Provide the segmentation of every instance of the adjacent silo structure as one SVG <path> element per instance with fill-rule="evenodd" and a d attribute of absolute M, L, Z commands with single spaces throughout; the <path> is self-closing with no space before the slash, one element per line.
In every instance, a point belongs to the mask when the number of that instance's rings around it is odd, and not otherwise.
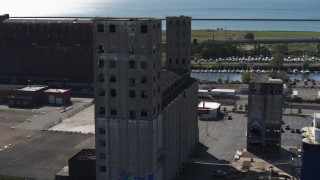
<path fill-rule="evenodd" d="M 279 151 L 281 146 L 281 128 L 282 114 L 283 92 L 283 81 L 279 79 L 271 79 L 266 75 L 256 74 L 252 74 L 250 78 L 249 88 L 248 105 L 247 137 L 247 150 L 262 150 Z"/>
<path fill-rule="evenodd" d="M 320 175 L 320 167 L 318 164 L 320 161 L 320 113 L 314 113 L 314 115 L 313 126 L 303 128 L 303 131 L 306 131 L 301 135 L 303 135 L 302 144 L 302 161 L 301 174 L 300 176 L 301 180 L 315 180 L 319 179 Z"/>

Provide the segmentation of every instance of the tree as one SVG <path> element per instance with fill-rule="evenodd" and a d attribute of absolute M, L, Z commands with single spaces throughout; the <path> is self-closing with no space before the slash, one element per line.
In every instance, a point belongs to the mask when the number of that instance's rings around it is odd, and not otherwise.
<path fill-rule="evenodd" d="M 273 59 L 270 61 L 270 65 L 275 69 L 282 70 L 283 65 L 284 61 L 283 58 L 284 60 L 284 55 L 279 53 L 277 53 L 273 55 Z"/>
<path fill-rule="evenodd" d="M 299 108 L 297 113 L 299 114 L 303 113 L 302 112 L 301 108 Z"/>
<path fill-rule="evenodd" d="M 243 110 L 243 106 L 242 103 L 239 107 L 239 110 L 242 111 Z"/>
<path fill-rule="evenodd" d="M 284 54 L 288 54 L 289 48 L 288 50 L 288 45 L 277 45 L 275 49 L 275 52 L 273 53 L 278 54 L 276 53 Z"/>
<path fill-rule="evenodd" d="M 253 40 L 254 38 L 254 34 L 250 32 L 249 32 L 245 35 L 244 39 L 248 39 Z"/>
<path fill-rule="evenodd" d="M 237 104 L 235 104 L 232 110 L 233 112 L 236 111 L 237 111 Z"/>
<path fill-rule="evenodd" d="M 309 67 L 309 62 L 306 61 L 302 64 L 303 68 L 304 69 L 308 69 Z"/>
<path fill-rule="evenodd" d="M 243 83 L 248 84 L 250 80 L 251 73 L 249 72 L 245 72 L 244 74 L 243 72 L 241 79 Z"/>

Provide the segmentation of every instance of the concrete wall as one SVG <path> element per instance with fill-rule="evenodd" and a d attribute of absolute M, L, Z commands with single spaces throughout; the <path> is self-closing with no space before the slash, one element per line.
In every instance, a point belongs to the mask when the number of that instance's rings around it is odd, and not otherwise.
<path fill-rule="evenodd" d="M 277 84 L 267 83 L 252 83 L 249 85 L 248 114 L 248 137 L 253 129 L 259 129 L 261 136 L 260 138 L 253 138 L 247 137 L 248 144 L 255 143 L 261 143 L 262 146 L 266 146 L 271 147 L 271 145 L 277 145 L 275 144 L 281 145 L 281 128 L 282 114 L 283 94 L 282 96 L 283 88 L 283 84 L 275 83 Z"/>
<path fill-rule="evenodd" d="M 198 86 L 197 82 L 194 82 L 180 94 L 170 103 L 165 108 L 163 112 L 163 133 L 164 145 L 163 149 L 164 153 L 164 179 L 171 179 L 176 177 L 182 169 L 188 159 L 195 148 L 198 141 L 197 111 L 197 97 Z"/>
<path fill-rule="evenodd" d="M 92 22 L 88 20 L 73 20 L 69 21 L 65 20 L 39 19 L 34 20 L 20 19 L 6 19 L 1 26 L 0 35 L 0 57 L 2 66 L 0 66 L 0 80 L 9 83 L 26 83 L 30 77 L 35 82 L 40 83 L 49 80 L 93 83 L 92 50 Z"/>
<path fill-rule="evenodd" d="M 148 18 L 144 19 L 132 18 L 124 18 L 122 19 L 98 19 L 94 21 L 93 28 L 93 59 L 95 86 L 95 102 L 96 132 L 99 132 L 101 128 L 105 130 L 106 134 L 96 133 L 97 165 L 97 179 L 116 179 L 120 176 L 127 177 L 131 174 L 143 178 L 145 177 L 147 173 L 152 173 L 156 179 L 162 177 L 161 172 L 161 162 L 157 160 L 160 158 L 162 145 L 160 137 L 161 131 L 154 133 L 161 124 L 161 98 L 160 81 L 161 59 L 161 20 Z M 100 141 L 106 143 L 106 147 L 99 147 Z M 101 171 L 100 166 L 106 167 L 106 172 Z M 135 96 L 131 97 L 129 92 L 134 92 Z M 111 112 L 116 109 L 116 115 Z M 103 108 L 105 113 L 100 113 Z M 105 152 L 105 156 L 100 154 Z M 143 98 L 142 94 L 146 94 Z"/>
<path fill-rule="evenodd" d="M 179 17 L 167 17 L 166 20 L 166 69 L 173 70 L 179 69 L 180 70 L 189 71 L 190 69 L 190 60 L 191 62 L 190 56 L 191 50 L 190 52 L 191 30 L 191 17 L 181 16 Z"/>

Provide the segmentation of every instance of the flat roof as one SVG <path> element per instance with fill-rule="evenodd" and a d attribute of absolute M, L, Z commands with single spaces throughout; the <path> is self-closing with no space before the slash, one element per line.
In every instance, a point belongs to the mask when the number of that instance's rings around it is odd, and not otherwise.
<path fill-rule="evenodd" d="M 320 113 L 314 113 L 314 118 L 316 119 L 320 119 Z"/>
<path fill-rule="evenodd" d="M 63 93 L 71 90 L 67 89 L 47 89 L 49 90 L 45 90 L 44 92 L 48 92 L 57 93 Z"/>
<path fill-rule="evenodd" d="M 59 19 L 59 18 L 50 19 L 46 19 L 40 18 L 41 19 L 32 18 L 28 19 L 24 18 L 20 18 L 18 19 L 7 19 L 2 22 L 7 23 L 49 23 L 72 23 L 74 24 L 79 23 L 83 23 L 87 24 L 88 23 L 92 23 L 92 20 L 90 19 L 82 19 L 72 18 L 68 19 L 64 18 Z"/>
<path fill-rule="evenodd" d="M 173 84 L 178 80 L 180 79 L 182 75 L 179 74 L 175 72 L 167 70 L 163 70 L 162 72 L 161 70 L 161 80 L 160 84 L 162 88 L 162 91 L 167 90 L 165 89 L 169 87 Z"/>
<path fill-rule="evenodd" d="M 32 85 L 34 86 L 27 86 L 23 88 L 19 89 L 19 91 L 37 91 L 48 87 L 46 86 L 36 86 Z"/>
<path fill-rule="evenodd" d="M 198 108 L 204 108 L 215 109 L 219 108 L 221 104 L 216 102 L 213 102 L 201 101 L 198 106 Z"/>
<path fill-rule="evenodd" d="M 25 87 L 25 85 L 0 85 L 0 89 L 3 90 L 8 90 L 19 89 Z"/>
<path fill-rule="evenodd" d="M 106 17 L 96 17 L 98 18 L 94 18 L 93 21 L 150 21 L 161 20 L 161 19 L 149 17 L 117 17 L 119 18 L 115 17 L 117 18 L 112 17 L 114 18 Z"/>
<path fill-rule="evenodd" d="M 95 150 L 96 149 L 82 149 L 81 151 L 76 154 L 72 157 L 71 156 L 70 160 L 94 160 L 96 159 Z"/>

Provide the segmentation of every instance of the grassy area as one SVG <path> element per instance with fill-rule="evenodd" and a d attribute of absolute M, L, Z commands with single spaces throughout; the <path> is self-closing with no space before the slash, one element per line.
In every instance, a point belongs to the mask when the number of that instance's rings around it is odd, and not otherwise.
<path fill-rule="evenodd" d="M 215 40 L 236 39 L 243 39 L 246 33 L 250 32 L 254 34 L 255 39 L 277 39 L 298 38 L 310 38 L 314 37 L 315 38 L 320 37 L 320 32 L 309 32 L 289 31 L 235 31 L 225 30 L 227 31 L 221 30 L 192 30 L 192 39 L 197 39 L 201 41 L 206 40 L 208 40 L 208 38 L 213 38 L 213 36 Z M 163 41 L 165 41 L 165 31 L 163 31 L 162 38 Z"/>

